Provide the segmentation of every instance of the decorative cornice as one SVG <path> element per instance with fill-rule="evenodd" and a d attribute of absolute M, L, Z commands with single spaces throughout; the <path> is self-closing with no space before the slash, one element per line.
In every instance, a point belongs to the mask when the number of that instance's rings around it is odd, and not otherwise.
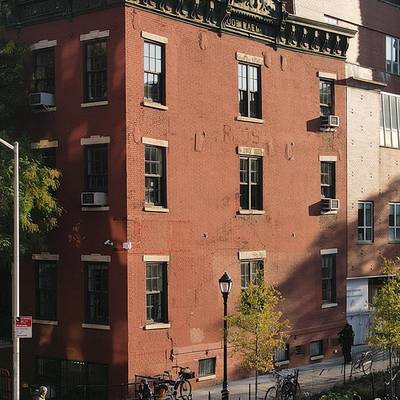
<path fill-rule="evenodd" d="M 252 38 L 280 47 L 345 59 L 350 39 L 356 31 L 315 21 L 288 14 L 285 7 L 286 0 L 90 0 L 19 0 L 14 8 L 9 5 L 13 2 L 6 0 L 0 0 L 0 5 L 10 27 L 17 27 L 56 18 L 65 18 L 84 13 L 117 5 L 123 5 L 140 8 L 169 17 L 212 29 L 222 32 L 228 32 Z"/>

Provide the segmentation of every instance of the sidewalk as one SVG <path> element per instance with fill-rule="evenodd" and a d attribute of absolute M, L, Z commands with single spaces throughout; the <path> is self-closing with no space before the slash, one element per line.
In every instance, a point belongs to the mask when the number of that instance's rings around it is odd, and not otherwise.
<path fill-rule="evenodd" d="M 302 392 L 317 393 L 321 391 L 343 382 L 344 377 L 343 368 L 343 357 L 339 356 L 328 360 L 299 367 L 299 381 Z M 252 377 L 229 382 L 230 400 L 249 400 L 249 389 L 252 397 L 254 400 L 254 376 Z M 220 399 L 221 391 L 221 383 L 210 387 L 196 390 L 193 391 L 193 400 L 208 400 L 210 395 L 212 400 Z M 258 395 L 258 399 L 263 399 L 268 388 L 275 384 L 275 379 L 269 374 L 259 376 Z M 373 368 L 376 372 L 387 368 L 387 355 L 383 352 L 375 351 L 374 356 Z M 352 352 L 354 360 L 364 351 L 368 350 L 367 346 L 356 346 Z M 351 365 L 346 365 L 346 380 L 350 379 Z M 353 378 L 361 377 L 362 371 L 353 372 Z"/>

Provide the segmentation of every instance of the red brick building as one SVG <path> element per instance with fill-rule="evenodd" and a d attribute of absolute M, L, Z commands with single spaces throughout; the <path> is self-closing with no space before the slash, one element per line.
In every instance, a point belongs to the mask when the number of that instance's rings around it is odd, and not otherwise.
<path fill-rule="evenodd" d="M 228 309 L 233 312 L 236 299 L 257 269 L 263 268 L 266 281 L 277 283 L 285 299 L 284 308 L 292 327 L 287 353 L 278 355 L 280 363 L 294 365 L 330 357 L 337 350 L 337 333 L 345 323 L 346 232 L 346 112 L 344 79 L 346 50 L 353 31 L 290 15 L 280 1 L 230 2 L 167 0 L 138 2 L 109 0 L 101 2 L 30 1 L 21 3 L 6 35 L 31 44 L 33 56 L 33 93 L 48 93 L 31 97 L 33 146 L 63 173 L 62 184 L 57 194 L 65 211 L 49 242 L 47 252 L 34 254 L 22 267 L 22 314 L 35 316 L 34 339 L 22 341 L 22 382 L 61 385 L 67 391 L 76 384 L 119 383 L 133 382 L 135 374 L 156 374 L 177 364 L 192 367 L 200 381 L 212 382 L 222 374 L 222 300 L 217 280 L 226 270 L 234 281 Z M 340 119 L 340 126 L 321 130 L 320 115 L 326 108 Z M 241 374 L 234 360 L 230 360 L 230 376 Z"/>

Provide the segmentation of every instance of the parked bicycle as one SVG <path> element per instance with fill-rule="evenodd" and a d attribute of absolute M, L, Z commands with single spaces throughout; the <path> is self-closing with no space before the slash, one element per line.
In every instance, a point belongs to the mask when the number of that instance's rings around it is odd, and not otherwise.
<path fill-rule="evenodd" d="M 369 351 L 361 353 L 361 355 L 357 360 L 353 361 L 351 368 L 351 375 L 352 377 L 353 371 L 362 371 L 364 375 L 368 375 L 371 373 L 373 364 L 373 355 L 371 351 Z"/>
<path fill-rule="evenodd" d="M 293 373 L 284 375 L 273 369 L 272 373 L 276 379 L 276 385 L 268 389 L 265 396 L 265 400 L 294 400 L 300 397 L 300 393 L 301 389 L 298 381 L 299 371 L 295 370 Z"/>

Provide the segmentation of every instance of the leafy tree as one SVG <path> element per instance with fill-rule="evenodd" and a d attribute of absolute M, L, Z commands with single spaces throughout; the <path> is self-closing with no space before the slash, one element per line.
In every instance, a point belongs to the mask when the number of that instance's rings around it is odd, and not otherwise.
<path fill-rule="evenodd" d="M 384 259 L 382 269 L 388 276 L 384 285 L 379 289 L 377 294 L 373 300 L 372 323 L 370 329 L 368 340 L 368 344 L 374 347 L 389 349 L 390 380 L 390 386 L 391 394 L 393 394 L 392 365 L 392 360 L 393 350 L 400 348 L 400 258 L 398 257 L 392 260 Z"/>
<path fill-rule="evenodd" d="M 281 294 L 275 286 L 265 284 L 262 271 L 253 282 L 249 283 L 248 287 L 242 291 L 237 306 L 235 314 L 228 316 L 229 330 L 229 340 L 235 353 L 239 354 L 242 368 L 255 371 L 256 383 L 256 388 L 255 395 L 257 398 L 258 380 L 258 372 L 265 372 L 271 370 L 274 365 L 274 357 L 276 349 L 285 348 L 285 342 L 288 336 L 289 324 L 288 320 L 284 318 L 280 307 L 282 300 Z"/>

